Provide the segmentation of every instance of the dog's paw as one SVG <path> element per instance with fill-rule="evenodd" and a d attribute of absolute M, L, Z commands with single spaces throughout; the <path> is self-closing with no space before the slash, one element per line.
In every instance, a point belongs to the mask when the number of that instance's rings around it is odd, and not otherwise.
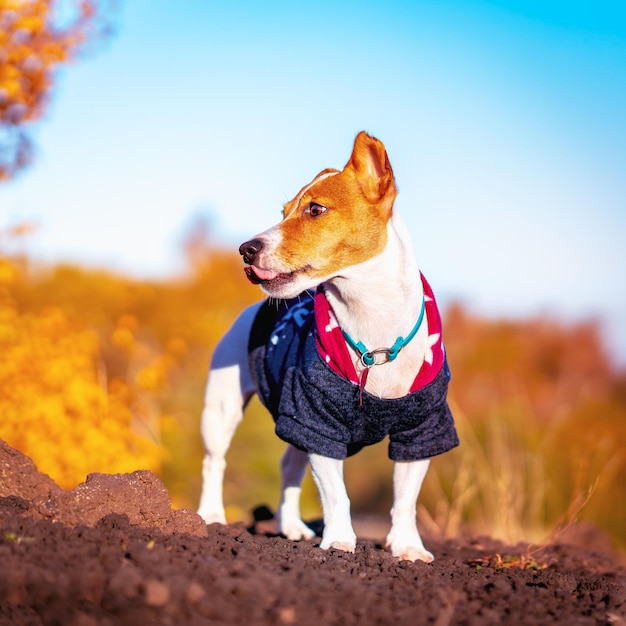
<path fill-rule="evenodd" d="M 315 537 L 315 532 L 310 528 L 300 519 L 285 520 L 279 519 L 278 526 L 278 531 L 288 539 L 295 541 L 311 539 Z"/>
<path fill-rule="evenodd" d="M 356 546 L 355 544 L 348 542 L 344 542 L 336 541 L 331 543 L 328 547 L 324 547 L 324 544 L 320 545 L 321 549 L 326 549 L 330 548 L 339 550 L 350 553 L 354 553 Z"/>
<path fill-rule="evenodd" d="M 424 546 L 420 536 L 416 528 L 398 528 L 392 529 L 387 537 L 386 545 L 390 549 L 393 556 L 401 560 L 415 561 L 420 560 L 426 563 L 430 563 L 434 561 L 434 556 Z"/>
<path fill-rule="evenodd" d="M 354 553 L 356 546 L 356 536 L 342 539 L 337 539 L 333 537 L 328 537 L 324 536 L 320 544 L 320 548 L 325 550 L 330 549 L 334 549 L 341 550 L 345 552 Z"/>
<path fill-rule="evenodd" d="M 424 548 L 420 548 L 412 546 L 406 546 L 401 548 L 391 548 L 392 555 L 400 560 L 416 561 L 420 560 L 426 563 L 430 563 L 434 561 L 434 555 Z"/>
<path fill-rule="evenodd" d="M 204 520 L 207 524 L 217 523 L 225 525 L 227 523 L 225 515 L 223 511 L 221 512 L 211 511 L 199 509 L 198 513 Z"/>

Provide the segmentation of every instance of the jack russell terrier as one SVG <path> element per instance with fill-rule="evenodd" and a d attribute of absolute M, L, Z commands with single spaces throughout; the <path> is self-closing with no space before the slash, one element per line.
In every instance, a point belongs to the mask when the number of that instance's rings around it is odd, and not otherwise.
<path fill-rule="evenodd" d="M 432 290 L 417 267 L 410 238 L 392 207 L 398 191 L 383 143 L 362 131 L 355 139 L 352 155 L 343 170 L 325 169 L 284 206 L 283 221 L 241 245 L 245 274 L 270 297 L 244 311 L 217 346 L 213 355 L 202 418 L 202 433 L 206 452 L 203 462 L 203 486 L 198 513 L 208 522 L 226 523 L 222 495 L 225 455 L 248 400 L 256 391 L 276 421 L 276 434 L 289 444 L 281 462 L 282 477 L 281 498 L 277 516 L 280 532 L 291 540 L 310 539 L 315 534 L 301 519 L 299 505 L 301 483 L 308 462 L 322 501 L 324 528 L 320 547 L 354 552 L 356 541 L 343 474 L 343 460 L 361 448 L 389 437 L 389 456 L 394 462 L 391 528 L 386 540 L 394 557 L 431 562 L 434 556 L 425 549 L 416 524 L 416 502 L 431 458 L 459 445 L 446 395 L 450 376 L 442 339 L 441 321 Z"/>

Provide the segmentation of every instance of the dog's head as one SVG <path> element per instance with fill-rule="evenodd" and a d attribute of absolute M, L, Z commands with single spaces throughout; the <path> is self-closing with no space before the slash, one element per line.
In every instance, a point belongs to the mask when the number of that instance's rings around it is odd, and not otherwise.
<path fill-rule="evenodd" d="M 386 225 L 391 216 L 393 204 L 397 193 L 394 177 L 383 143 L 362 131 L 355 139 L 352 155 L 342 171 L 328 169 L 321 172 L 290 201 L 284 205 L 283 219 L 280 223 L 241 245 L 239 250 L 243 258 L 248 279 L 262 288 L 268 295 L 278 298 L 289 298 L 340 275 L 343 270 L 376 256 L 383 250 L 387 241 Z"/>

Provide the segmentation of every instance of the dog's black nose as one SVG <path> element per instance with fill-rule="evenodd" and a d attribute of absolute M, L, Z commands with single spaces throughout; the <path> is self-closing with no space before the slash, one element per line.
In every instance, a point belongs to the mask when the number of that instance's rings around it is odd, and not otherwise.
<path fill-rule="evenodd" d="M 243 258 L 244 262 L 249 265 L 253 264 L 255 259 L 258 254 L 263 248 L 263 242 L 259 239 L 253 239 L 242 244 L 239 248 L 239 252 Z"/>

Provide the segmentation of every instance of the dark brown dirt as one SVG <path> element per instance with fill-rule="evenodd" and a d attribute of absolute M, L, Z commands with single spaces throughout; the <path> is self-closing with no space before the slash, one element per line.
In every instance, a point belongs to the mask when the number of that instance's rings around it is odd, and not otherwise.
<path fill-rule="evenodd" d="M 302 625 L 339 624 L 343 625 L 496 624 L 626 624 L 626 571 L 607 556 L 568 545 L 555 545 L 532 552 L 527 546 L 507 547 L 490 540 L 427 542 L 438 559 L 432 564 L 397 561 L 375 540 L 360 540 L 355 554 L 320 550 L 317 540 L 295 543 L 270 534 L 271 522 L 258 521 L 254 527 L 207 525 L 193 512 L 172 510 L 168 493 L 158 478 L 145 470 L 126 475 L 93 474 L 72 492 L 63 491 L 21 454 L 0 441 L 0 624 L 58 625 L 71 626 L 172 624 L 177 626 L 207 624 Z"/>

